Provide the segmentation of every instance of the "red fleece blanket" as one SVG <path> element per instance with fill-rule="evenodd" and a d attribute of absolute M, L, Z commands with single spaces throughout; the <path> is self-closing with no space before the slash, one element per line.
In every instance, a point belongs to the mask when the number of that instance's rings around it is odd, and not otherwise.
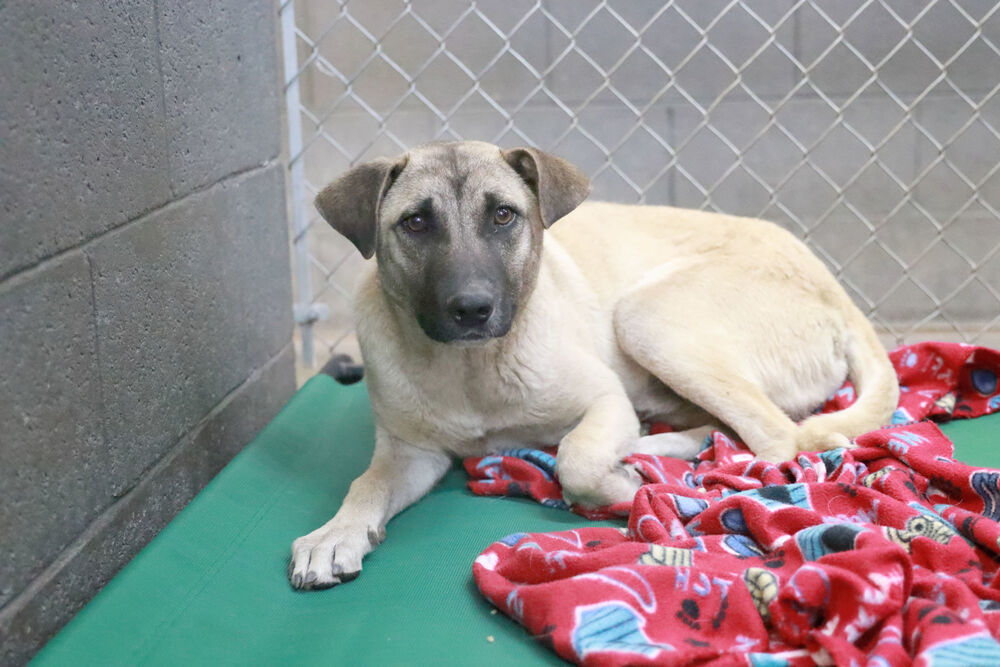
<path fill-rule="evenodd" d="M 648 481 L 632 501 L 589 516 L 628 515 L 627 528 L 589 527 L 555 533 L 510 535 L 488 547 L 473 563 L 474 578 L 484 596 L 567 660 L 592 665 L 675 664 L 754 665 L 1000 665 L 1000 471 L 973 467 L 953 460 L 952 444 L 928 418 L 972 417 L 1000 410 L 1000 352 L 958 344 L 927 343 L 900 348 L 891 354 L 903 390 L 893 426 L 858 437 L 856 449 L 804 454 L 779 466 L 756 461 L 744 445 L 714 432 L 694 462 L 637 454 L 628 458 Z M 472 492 L 485 495 L 527 495 L 547 505 L 563 506 L 551 451 L 525 449 L 466 461 Z M 853 402 L 853 389 L 847 384 L 824 408 L 837 410 Z"/>

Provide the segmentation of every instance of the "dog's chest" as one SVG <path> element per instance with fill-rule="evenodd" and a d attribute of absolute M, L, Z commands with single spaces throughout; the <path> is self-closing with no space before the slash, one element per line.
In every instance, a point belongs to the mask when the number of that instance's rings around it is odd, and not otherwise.
<path fill-rule="evenodd" d="M 392 431 L 422 440 L 423 445 L 432 444 L 458 456 L 478 455 L 516 446 L 557 444 L 583 414 L 561 395 L 558 385 L 544 368 L 524 366 L 506 359 L 501 363 L 487 357 L 485 362 L 465 360 L 461 363 L 438 362 L 431 368 L 396 368 L 392 392 L 379 391 L 380 419 L 390 425 Z"/>

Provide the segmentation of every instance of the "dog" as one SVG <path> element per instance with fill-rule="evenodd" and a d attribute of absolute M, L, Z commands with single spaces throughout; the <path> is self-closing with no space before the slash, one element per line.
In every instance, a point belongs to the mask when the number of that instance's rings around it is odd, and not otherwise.
<path fill-rule="evenodd" d="M 352 168 L 319 193 L 315 203 L 321 215 L 368 259 L 356 296 L 355 319 L 375 422 L 375 447 L 369 469 L 354 481 L 337 514 L 322 527 L 294 541 L 287 575 L 295 590 L 324 589 L 352 579 L 361 572 L 363 557 L 384 540 L 386 521 L 428 492 L 458 457 L 478 456 L 512 447 L 558 444 L 556 470 L 566 500 L 589 507 L 633 499 L 641 481 L 621 460 L 634 452 L 693 458 L 712 429 L 724 429 L 741 439 L 762 460 L 775 463 L 794 458 L 798 452 L 849 447 L 851 438 L 889 423 L 899 397 L 896 375 L 872 327 L 824 265 L 795 236 L 767 221 L 667 207 L 588 203 L 589 180 L 568 161 L 532 148 L 503 149 L 481 141 L 423 145 L 396 159 L 380 159 Z M 813 411 L 849 378 L 857 391 L 857 402 L 841 412 L 814 416 Z M 640 420 L 665 421 L 681 431 L 640 437 Z"/>

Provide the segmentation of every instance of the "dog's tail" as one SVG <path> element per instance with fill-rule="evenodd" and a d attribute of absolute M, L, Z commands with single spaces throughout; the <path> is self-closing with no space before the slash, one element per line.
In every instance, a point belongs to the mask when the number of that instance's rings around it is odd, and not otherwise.
<path fill-rule="evenodd" d="M 885 350 L 864 315 L 852 304 L 849 309 L 852 320 L 849 330 L 853 333 L 845 349 L 849 369 L 848 376 L 854 386 L 856 401 L 845 409 L 836 412 L 812 416 L 801 423 L 796 436 L 796 443 L 800 451 L 824 450 L 846 445 L 848 440 L 889 424 L 898 404 L 899 394 L 898 378 Z"/>

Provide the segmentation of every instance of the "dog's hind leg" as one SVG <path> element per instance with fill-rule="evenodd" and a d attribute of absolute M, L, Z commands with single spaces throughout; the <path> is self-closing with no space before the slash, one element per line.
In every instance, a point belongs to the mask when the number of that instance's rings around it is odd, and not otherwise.
<path fill-rule="evenodd" d="M 675 284 L 669 278 L 640 285 L 621 299 L 615 310 L 615 330 L 621 349 L 679 395 L 706 410 L 732 429 L 760 459 L 776 462 L 793 459 L 799 450 L 796 439 L 798 426 L 767 394 L 759 384 L 751 380 L 754 374 L 744 357 L 754 353 L 737 333 L 741 324 L 726 313 L 726 306 L 713 302 L 708 291 L 688 279 Z"/>

